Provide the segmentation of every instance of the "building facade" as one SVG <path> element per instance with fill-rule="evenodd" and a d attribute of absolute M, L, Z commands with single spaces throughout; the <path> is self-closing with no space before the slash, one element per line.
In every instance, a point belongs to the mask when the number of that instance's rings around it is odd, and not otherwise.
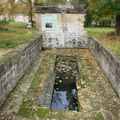
<path fill-rule="evenodd" d="M 71 5 L 66 5 L 52 6 L 48 6 L 40 7 L 38 4 L 36 7 L 36 11 L 35 15 L 36 19 L 36 27 L 40 34 L 42 34 L 43 40 L 43 46 L 46 48 L 53 48 L 51 47 L 62 48 L 85 47 L 87 43 L 85 36 L 84 24 L 85 18 L 85 13 L 83 9 L 79 6 L 76 7 Z"/>

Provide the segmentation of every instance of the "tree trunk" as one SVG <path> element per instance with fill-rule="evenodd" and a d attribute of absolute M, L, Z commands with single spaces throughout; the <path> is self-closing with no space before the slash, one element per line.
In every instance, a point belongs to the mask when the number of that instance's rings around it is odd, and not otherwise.
<path fill-rule="evenodd" d="M 108 27 L 111 27 L 111 20 L 108 24 Z"/>
<path fill-rule="evenodd" d="M 32 7 L 32 2 L 33 1 L 29 0 L 29 15 L 30 21 L 32 24 L 33 27 L 33 20 Z"/>
<path fill-rule="evenodd" d="M 120 35 L 120 15 L 117 15 L 116 18 L 116 27 L 115 25 L 116 29 L 115 27 L 115 33 L 116 35 Z"/>
<path fill-rule="evenodd" d="M 30 7 L 29 15 L 30 17 L 30 21 L 32 24 L 33 27 L 33 18 L 32 11 L 32 7 Z"/>

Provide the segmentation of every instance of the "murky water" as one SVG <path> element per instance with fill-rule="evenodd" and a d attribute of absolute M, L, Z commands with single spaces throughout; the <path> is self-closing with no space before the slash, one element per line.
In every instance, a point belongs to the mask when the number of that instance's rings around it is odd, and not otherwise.
<path fill-rule="evenodd" d="M 56 76 L 55 81 L 54 89 L 53 94 L 51 106 L 51 109 L 64 110 L 72 110 L 77 111 L 79 110 L 78 105 L 77 97 L 76 80 L 76 75 L 78 74 L 78 70 L 76 61 L 75 57 L 67 56 L 58 56 L 56 60 L 55 69 Z"/>

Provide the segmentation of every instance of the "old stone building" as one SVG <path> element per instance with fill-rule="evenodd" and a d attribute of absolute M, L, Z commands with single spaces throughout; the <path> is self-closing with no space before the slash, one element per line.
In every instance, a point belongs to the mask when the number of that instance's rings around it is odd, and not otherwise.
<path fill-rule="evenodd" d="M 36 5 L 36 11 L 35 15 L 36 19 L 36 25 L 37 29 L 41 34 L 42 32 L 43 40 L 43 46 L 46 47 L 54 47 L 61 48 L 65 47 L 69 48 L 74 47 L 85 47 L 86 43 L 85 39 L 84 22 L 85 12 L 81 5 L 76 6 L 70 5 L 72 4 L 68 4 L 66 5 L 62 5 L 54 6 L 50 5 L 44 6 Z"/>

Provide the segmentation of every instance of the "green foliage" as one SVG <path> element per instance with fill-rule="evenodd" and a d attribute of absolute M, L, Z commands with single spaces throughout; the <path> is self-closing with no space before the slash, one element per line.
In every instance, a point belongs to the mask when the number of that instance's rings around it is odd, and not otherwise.
<path fill-rule="evenodd" d="M 90 0 L 89 3 L 89 9 L 92 11 L 94 11 L 94 13 L 99 14 L 101 16 L 111 16 L 120 14 L 120 1 L 118 0 Z"/>
<path fill-rule="evenodd" d="M 109 24 L 111 21 L 115 21 L 115 29 L 116 27 L 115 32 L 116 35 L 120 35 L 120 0 L 89 0 L 89 7 L 88 9 L 94 13 L 93 16 L 94 20 L 98 22 L 98 21 L 103 24 L 104 23 L 107 21 Z"/>
<path fill-rule="evenodd" d="M 86 12 L 86 16 L 84 17 L 86 17 L 85 26 L 91 26 L 91 24 L 93 20 L 93 13 L 91 11 L 87 10 Z"/>
<path fill-rule="evenodd" d="M 96 24 L 96 26 L 110 26 L 111 23 L 115 23 L 115 16 L 119 14 L 120 12 L 120 2 L 117 0 L 91 0 L 84 2 L 86 3 L 88 7 L 87 6 L 86 24 L 84 25 L 89 26 L 91 26 L 91 23 L 94 21 Z"/>
<path fill-rule="evenodd" d="M 120 14 L 120 0 L 100 0 L 103 5 L 104 10 L 107 6 L 107 10 L 104 12 L 108 12 L 106 13 L 109 14 L 107 13 L 112 14 L 116 15 Z"/>
<path fill-rule="evenodd" d="M 9 24 L 9 22 L 4 20 L 3 20 L 1 21 L 0 22 L 0 26 L 4 26 Z"/>
<path fill-rule="evenodd" d="M 83 3 L 87 3 L 87 0 L 72 0 L 72 3 L 79 3 L 77 4 Z"/>

